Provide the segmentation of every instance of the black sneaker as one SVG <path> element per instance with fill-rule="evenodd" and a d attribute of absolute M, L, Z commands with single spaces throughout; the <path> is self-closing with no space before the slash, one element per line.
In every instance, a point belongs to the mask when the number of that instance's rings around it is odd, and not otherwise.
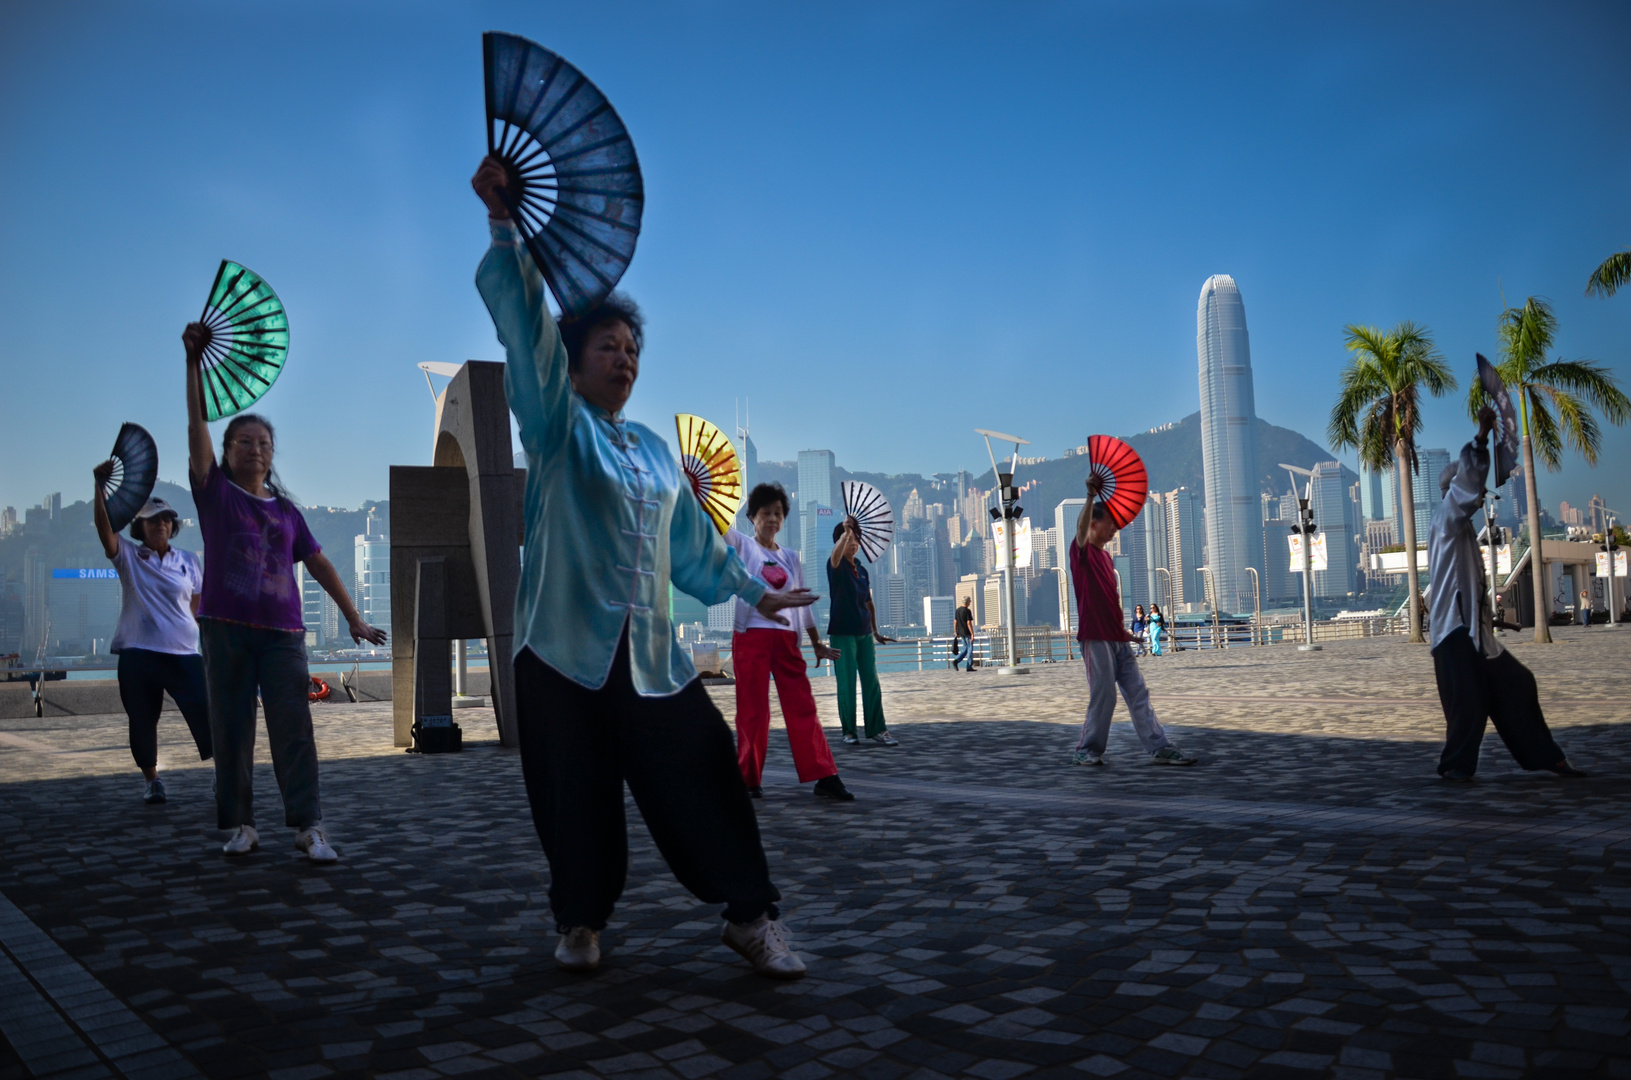
<path fill-rule="evenodd" d="M 145 785 L 144 802 L 148 804 L 162 804 L 167 801 L 165 787 L 161 779 L 156 777 Z"/>
<path fill-rule="evenodd" d="M 834 775 L 818 780 L 814 786 L 814 793 L 817 797 L 830 799 L 843 802 L 855 801 L 855 795 L 846 788 L 838 775 Z"/>
<path fill-rule="evenodd" d="M 1447 781 L 1465 783 L 1469 783 L 1474 781 L 1474 776 L 1470 773 L 1455 769 L 1451 769 L 1445 771 L 1440 774 L 1442 778 Z"/>
<path fill-rule="evenodd" d="M 1560 777 L 1567 778 L 1584 778 L 1590 776 L 1587 772 L 1573 767 L 1566 759 L 1548 768 L 1549 771 Z"/>
<path fill-rule="evenodd" d="M 764 794 L 761 786 L 754 785 L 747 788 L 750 798 L 759 799 L 764 799 Z"/>

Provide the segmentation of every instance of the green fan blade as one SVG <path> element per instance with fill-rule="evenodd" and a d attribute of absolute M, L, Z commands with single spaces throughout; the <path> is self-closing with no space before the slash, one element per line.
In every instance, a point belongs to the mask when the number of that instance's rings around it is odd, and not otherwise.
<path fill-rule="evenodd" d="M 284 307 L 268 282 L 243 265 L 223 259 L 200 321 L 210 333 L 202 355 L 202 396 L 207 419 L 213 422 L 249 408 L 271 388 L 284 364 L 288 348 L 288 323 Z"/>

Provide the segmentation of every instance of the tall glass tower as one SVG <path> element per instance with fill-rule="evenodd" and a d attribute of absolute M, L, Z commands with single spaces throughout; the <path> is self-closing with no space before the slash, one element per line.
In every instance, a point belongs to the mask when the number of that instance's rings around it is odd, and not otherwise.
<path fill-rule="evenodd" d="M 1225 611 L 1251 612 L 1253 591 L 1248 566 L 1257 566 L 1262 549 L 1261 516 L 1255 441 L 1255 407 L 1247 328 L 1242 299 L 1233 277 L 1215 274 L 1206 281 L 1200 293 L 1197 315 L 1201 436 L 1206 504 L 1207 559 L 1219 594 L 1218 602 Z"/>

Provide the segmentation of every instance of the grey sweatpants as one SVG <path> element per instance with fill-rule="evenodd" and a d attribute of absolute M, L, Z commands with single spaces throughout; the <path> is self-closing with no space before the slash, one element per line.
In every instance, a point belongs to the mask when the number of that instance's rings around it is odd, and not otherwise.
<path fill-rule="evenodd" d="M 1081 645 L 1089 686 L 1089 701 L 1076 750 L 1102 755 L 1105 751 L 1116 698 L 1116 688 L 1118 684 L 1129 710 L 1136 734 L 1147 752 L 1152 753 L 1168 745 L 1169 741 L 1149 702 L 1149 692 L 1128 642 L 1082 641 Z"/>
<path fill-rule="evenodd" d="M 318 767 L 308 695 L 309 677 L 303 634 L 205 618 L 198 620 L 209 702 L 210 727 L 216 766 L 218 828 L 225 829 L 254 824 L 252 777 L 258 692 L 265 714 L 270 754 L 284 804 L 286 825 L 297 828 L 315 825 L 321 820 Z"/>

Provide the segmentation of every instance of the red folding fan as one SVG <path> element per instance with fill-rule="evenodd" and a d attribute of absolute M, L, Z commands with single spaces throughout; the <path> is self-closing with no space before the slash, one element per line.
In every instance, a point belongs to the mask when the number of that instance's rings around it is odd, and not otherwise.
<path fill-rule="evenodd" d="M 1146 467 L 1134 449 L 1124 441 L 1105 435 L 1092 435 L 1088 441 L 1089 474 L 1087 485 L 1090 497 L 1105 504 L 1118 529 L 1127 527 L 1142 509 L 1148 492 L 1148 477 Z"/>

